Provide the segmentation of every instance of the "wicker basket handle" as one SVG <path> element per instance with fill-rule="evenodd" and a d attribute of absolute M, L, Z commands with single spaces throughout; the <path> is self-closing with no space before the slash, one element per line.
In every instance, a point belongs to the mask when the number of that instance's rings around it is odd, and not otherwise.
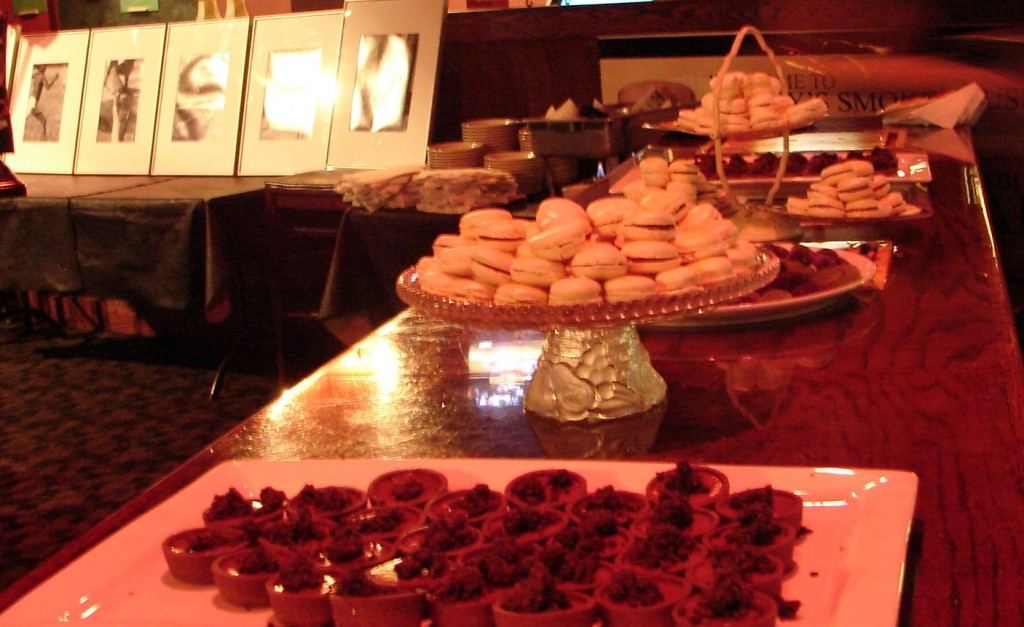
<path fill-rule="evenodd" d="M 758 29 L 747 24 L 738 31 L 730 51 L 725 58 L 712 87 L 713 98 L 712 125 L 711 134 L 714 142 L 716 170 L 728 200 L 733 207 L 738 210 L 743 208 L 736 197 L 729 184 L 724 170 L 720 113 L 720 95 L 725 76 L 728 72 L 732 61 L 738 54 L 741 44 L 748 33 L 754 37 L 772 65 L 781 86 L 781 94 L 786 95 L 788 90 L 784 74 L 773 52 Z M 785 124 L 782 132 L 783 144 L 783 151 L 774 180 L 766 196 L 765 205 L 771 205 L 780 187 L 786 168 L 789 152 L 789 127 Z"/>

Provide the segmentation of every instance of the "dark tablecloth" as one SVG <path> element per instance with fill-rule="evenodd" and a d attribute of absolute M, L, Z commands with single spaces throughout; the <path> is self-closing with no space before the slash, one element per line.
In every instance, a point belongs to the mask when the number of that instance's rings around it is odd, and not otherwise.
<path fill-rule="evenodd" d="M 321 317 L 328 318 L 364 310 L 375 324 L 381 323 L 404 309 L 406 305 L 396 296 L 395 283 L 402 271 L 414 264 L 423 256 L 432 254 L 432 243 L 438 234 L 458 232 L 459 215 L 426 213 L 412 210 L 382 210 L 371 212 L 361 208 L 351 208 L 346 210 L 339 232 L 320 310 Z"/>

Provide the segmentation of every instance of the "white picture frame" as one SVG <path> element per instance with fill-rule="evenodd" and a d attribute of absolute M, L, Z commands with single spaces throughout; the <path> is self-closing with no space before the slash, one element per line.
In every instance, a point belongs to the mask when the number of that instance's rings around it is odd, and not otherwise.
<path fill-rule="evenodd" d="M 6 87 L 9 95 L 12 92 L 16 57 L 22 32 L 22 28 L 20 24 L 12 24 L 8 23 L 6 29 L 5 66 Z"/>
<path fill-rule="evenodd" d="M 18 49 L 11 111 L 14 151 L 5 158 L 5 164 L 18 173 L 69 174 L 73 172 L 85 69 L 90 37 L 89 29 L 23 34 Z"/>
<path fill-rule="evenodd" d="M 248 17 L 208 21 L 170 23 L 167 32 L 152 163 L 150 173 L 156 175 L 214 175 L 229 176 L 235 173 L 240 118 L 251 21 Z"/>
<path fill-rule="evenodd" d="M 162 24 L 92 29 L 82 102 L 77 153 L 74 170 L 76 174 L 148 175 L 152 155 L 157 106 L 162 72 L 166 25 Z"/>
<path fill-rule="evenodd" d="M 288 175 L 322 168 L 326 165 L 331 119 L 336 91 L 337 72 L 345 13 L 341 9 L 256 17 L 253 21 L 248 72 L 240 140 L 238 175 Z"/>
<path fill-rule="evenodd" d="M 446 0 L 348 0 L 346 9 L 338 76 L 338 89 L 332 122 L 328 156 L 328 165 L 349 168 L 377 169 L 403 165 L 420 165 L 424 164 L 433 108 L 443 25 L 447 12 Z M 391 81 L 375 80 L 389 64 L 398 71 L 385 70 Z M 395 74 L 408 81 L 395 80 Z"/>

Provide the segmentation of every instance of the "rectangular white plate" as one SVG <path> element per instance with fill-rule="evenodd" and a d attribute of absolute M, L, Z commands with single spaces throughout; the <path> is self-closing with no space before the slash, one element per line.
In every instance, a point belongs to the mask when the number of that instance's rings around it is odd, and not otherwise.
<path fill-rule="evenodd" d="M 482 481 L 497 489 L 522 472 L 543 468 L 568 468 L 584 474 L 591 490 L 609 484 L 641 493 L 650 477 L 673 466 L 668 463 L 566 461 L 548 460 L 447 459 L 443 460 L 323 460 L 290 462 L 238 461 L 221 464 L 63 569 L 0 615 L 1 625 L 40 625 L 84 622 L 93 625 L 208 625 L 257 627 L 268 624 L 269 610 L 245 611 L 225 604 L 214 588 L 183 586 L 168 574 L 160 549 L 162 539 L 173 532 L 201 525 L 200 516 L 212 497 L 232 487 L 253 495 L 268 484 L 293 495 L 306 484 L 365 486 L 378 474 L 401 467 L 432 467 L 448 475 L 451 490 L 470 487 Z M 733 491 L 769 485 L 801 494 L 805 503 L 804 525 L 812 531 L 796 547 L 797 570 L 784 584 L 783 597 L 802 601 L 798 618 L 785 624 L 846 627 L 896 625 L 907 543 L 918 481 L 914 473 L 893 470 L 738 466 L 714 465 L 729 476 Z"/>

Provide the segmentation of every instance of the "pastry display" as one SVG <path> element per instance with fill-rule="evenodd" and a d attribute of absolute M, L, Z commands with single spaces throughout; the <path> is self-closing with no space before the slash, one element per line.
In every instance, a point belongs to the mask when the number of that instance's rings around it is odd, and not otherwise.
<path fill-rule="evenodd" d="M 882 218 L 914 215 L 921 212 L 921 208 L 906 202 L 902 192 L 892 190 L 890 182 L 884 174 L 876 172 L 872 163 L 863 159 L 845 159 L 834 163 L 822 169 L 818 180 L 810 184 L 805 196 L 791 196 L 785 204 L 789 214 L 819 218 L 846 219 Z"/>
<path fill-rule="evenodd" d="M 463 214 L 458 233 L 437 236 L 432 255 L 421 259 L 416 266 L 420 288 L 428 294 L 466 301 L 491 302 L 501 305 L 569 305 L 640 301 L 663 295 L 694 293 L 721 280 L 753 271 L 758 262 L 757 249 L 738 239 L 738 229 L 711 204 L 700 201 L 699 172 L 671 173 L 667 162 L 648 169 L 659 183 L 682 186 L 674 191 L 644 183 L 649 192 L 636 201 L 619 197 L 600 198 L 585 207 L 565 198 L 548 198 L 540 203 L 534 222 L 517 219 L 504 208 L 482 208 Z M 715 256 L 716 262 L 695 263 Z M 661 158 L 643 159 L 643 166 Z"/>
<path fill-rule="evenodd" d="M 730 494 L 728 477 L 716 469 L 680 462 L 648 479 L 646 492 L 634 492 L 609 484 L 590 490 L 585 475 L 555 466 L 514 475 L 499 490 L 483 483 L 441 494 L 423 504 L 367 506 L 343 517 L 326 517 L 299 503 L 309 499 L 309 489 L 287 498 L 276 520 L 261 525 L 209 526 L 169 534 L 164 546 L 225 547 L 215 566 L 205 563 L 206 579 L 168 563 L 172 577 L 221 590 L 217 603 L 249 609 L 271 606 L 271 624 L 286 625 L 573 625 L 774 624 L 781 607 L 792 618 L 800 603 L 781 598 L 781 580 L 795 568 L 793 548 L 806 531 L 792 510 L 804 506 L 796 494 L 764 485 Z M 436 487 L 449 481 L 439 472 L 421 467 L 376 475 L 365 492 L 378 496 L 409 480 Z M 414 510 L 429 521 L 424 525 L 401 533 L 393 545 L 365 526 L 390 508 L 401 510 L 400 521 Z M 310 546 L 305 539 L 314 529 L 326 531 L 325 541 Z M 262 548 L 270 533 L 278 550 Z M 288 528 L 294 541 L 289 543 L 280 536 Z"/>
<path fill-rule="evenodd" d="M 702 96 L 700 107 L 680 110 L 677 122 L 679 128 L 693 134 L 710 135 L 715 131 L 715 117 L 717 109 L 720 136 L 756 132 L 770 133 L 807 126 L 824 118 L 829 110 L 823 98 L 813 97 L 797 102 L 785 93 L 781 81 L 776 77 L 763 72 L 727 72 L 719 76 L 713 77 L 709 84 L 710 90 Z"/>

